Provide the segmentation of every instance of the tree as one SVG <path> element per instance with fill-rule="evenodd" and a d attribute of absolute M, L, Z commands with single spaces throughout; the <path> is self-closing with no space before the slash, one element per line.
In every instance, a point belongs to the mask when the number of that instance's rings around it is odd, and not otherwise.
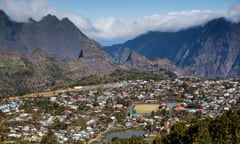
<path fill-rule="evenodd" d="M 113 137 L 111 141 L 113 141 L 110 143 L 115 144 L 121 144 L 119 137 Z"/>
<path fill-rule="evenodd" d="M 155 116 L 155 112 L 153 110 L 151 113 L 152 118 L 153 117 Z"/>
<path fill-rule="evenodd" d="M 239 132 L 240 134 L 240 115 L 236 113 L 233 113 L 231 110 L 226 112 L 220 117 L 217 117 L 216 119 L 212 121 L 209 127 L 209 129 L 212 139 L 212 143 L 215 144 L 219 143 L 223 144 L 236 143 L 240 141 Z"/>
<path fill-rule="evenodd" d="M 213 144 L 233 144 L 240 143 L 240 111 L 236 112 L 230 111 L 226 111 L 223 115 L 218 117 L 213 120 L 209 118 L 202 120 L 196 120 L 191 123 L 189 129 L 188 126 L 187 128 L 185 123 L 181 122 L 176 123 L 172 128 L 169 135 L 162 135 L 162 142 L 165 144 L 176 144 L 174 143 L 183 144 L 189 144 L 189 143 L 193 144 L 197 143 L 206 144 L 212 143 Z M 154 142 L 156 143 L 157 137 Z"/>
<path fill-rule="evenodd" d="M 160 137 L 158 136 L 156 136 L 153 141 L 152 144 L 162 144 L 162 141 Z"/>
<path fill-rule="evenodd" d="M 49 134 L 42 137 L 40 144 L 59 144 L 59 143 L 56 138 L 52 132 L 49 132 Z"/>
<path fill-rule="evenodd" d="M 189 143 L 189 139 L 187 133 L 188 128 L 187 127 L 185 123 L 183 122 L 177 122 L 172 128 L 170 132 L 170 134 L 168 138 L 169 141 L 170 139 L 169 143 L 170 141 L 170 144 L 177 144 L 175 143 L 182 144 L 187 144 Z"/>
<path fill-rule="evenodd" d="M 196 143 L 207 144 L 211 143 L 211 137 L 210 133 L 208 129 L 211 121 L 211 119 L 207 119 L 205 120 L 197 120 L 192 123 L 188 130 L 188 136 L 191 142 L 192 143 Z"/>
<path fill-rule="evenodd" d="M 84 144 L 84 142 L 80 140 L 79 140 L 75 142 L 73 143 L 75 144 Z"/>

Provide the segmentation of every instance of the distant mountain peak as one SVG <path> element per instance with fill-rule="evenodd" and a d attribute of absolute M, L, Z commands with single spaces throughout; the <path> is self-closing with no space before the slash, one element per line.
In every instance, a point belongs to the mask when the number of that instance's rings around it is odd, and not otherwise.
<path fill-rule="evenodd" d="M 40 48 L 37 48 L 37 50 L 36 48 L 32 54 L 33 55 L 44 55 L 45 56 L 46 55 L 44 51 Z"/>
<path fill-rule="evenodd" d="M 218 24 L 216 23 L 221 24 L 230 24 L 231 22 L 227 20 L 227 19 L 223 17 L 219 17 L 219 18 L 214 19 L 206 23 L 209 24 Z"/>
<path fill-rule="evenodd" d="M 4 11 L 0 9 L 0 15 L 6 15 Z"/>
<path fill-rule="evenodd" d="M 112 61 L 111 57 L 107 54 L 105 50 L 101 48 L 101 46 L 93 40 L 88 40 L 85 44 L 83 48 L 81 50 L 79 54 L 79 58 L 90 59 L 94 60 L 98 60 L 100 61 L 102 60 L 112 62 Z"/>
<path fill-rule="evenodd" d="M 54 15 L 49 14 L 45 16 L 41 19 L 42 22 L 47 21 L 59 21 L 59 19 Z"/>
<path fill-rule="evenodd" d="M 132 51 L 131 53 L 130 51 L 129 57 L 128 55 L 127 61 L 148 61 L 148 59 L 144 56 L 141 55 L 134 51 Z"/>
<path fill-rule="evenodd" d="M 45 16 L 39 21 L 41 22 L 45 22 L 50 24 L 53 23 L 60 23 L 68 25 L 75 27 L 77 27 L 66 17 L 62 18 L 61 20 L 56 17 L 55 15 L 49 14 Z M 35 22 L 37 22 L 35 20 L 30 18 L 30 21 Z"/>
<path fill-rule="evenodd" d="M 7 14 L 2 10 L 0 10 L 0 19 L 1 21 L 5 20 L 9 20 L 9 18 Z"/>
<path fill-rule="evenodd" d="M 30 18 L 29 17 L 28 22 L 32 23 L 36 23 L 37 21 L 32 18 Z"/>
<path fill-rule="evenodd" d="M 65 17 L 60 21 L 67 23 L 71 23 L 74 24 L 68 19 L 70 18 Z"/>

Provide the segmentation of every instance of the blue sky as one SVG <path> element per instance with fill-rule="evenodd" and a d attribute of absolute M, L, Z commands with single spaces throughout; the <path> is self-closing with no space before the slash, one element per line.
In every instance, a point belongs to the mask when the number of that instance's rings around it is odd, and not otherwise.
<path fill-rule="evenodd" d="M 91 20 L 93 20 L 104 17 L 113 17 L 132 18 L 136 18 L 144 16 L 148 16 L 154 14 L 165 14 L 170 12 L 179 11 L 202 10 L 206 10 L 219 11 L 226 10 L 230 7 L 239 2 L 239 0 L 50 0 L 50 5 L 62 11 L 71 12 L 79 14 Z"/>
<path fill-rule="evenodd" d="M 38 21 L 48 14 L 56 15 L 60 19 L 66 17 L 70 19 L 79 29 L 89 37 L 98 41 L 103 45 L 109 45 L 114 43 L 123 42 L 126 40 L 131 39 L 141 34 L 151 31 L 164 31 L 173 32 L 188 28 L 193 26 L 202 25 L 211 20 L 216 18 L 223 17 L 233 22 L 240 22 L 240 0 L 0 0 L 0 9 L 4 10 L 9 15 L 11 19 L 20 22 L 27 22 L 29 17 L 30 17 Z"/>

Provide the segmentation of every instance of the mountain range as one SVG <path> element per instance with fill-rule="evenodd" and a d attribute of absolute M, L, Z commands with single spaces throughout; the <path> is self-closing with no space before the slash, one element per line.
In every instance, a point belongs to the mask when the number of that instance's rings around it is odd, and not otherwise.
<path fill-rule="evenodd" d="M 201 77 L 207 77 L 211 78 L 218 77 L 235 77 L 240 76 L 240 23 L 234 23 L 230 22 L 223 18 L 219 18 L 208 22 L 204 25 L 194 27 L 176 32 L 160 32 L 152 31 L 137 37 L 124 43 L 111 46 L 105 47 L 106 51 L 111 55 L 116 63 L 121 64 L 126 62 L 131 52 L 135 52 L 148 58 L 149 59 L 167 59 L 177 66 L 183 69 L 196 76 Z"/>
<path fill-rule="evenodd" d="M 21 23 L 11 20 L 4 12 L 0 10 L 0 96 L 4 96 L 12 94 L 20 95 L 32 92 L 71 85 L 87 77 L 99 75 L 101 76 L 115 74 L 121 70 L 136 70 L 154 74 L 159 74 L 164 77 L 168 77 L 174 74 L 181 75 L 194 75 L 202 77 L 231 77 L 240 76 L 239 71 L 240 59 L 239 55 L 240 37 L 240 27 L 238 23 L 231 23 L 223 19 L 217 19 L 210 22 L 203 26 L 196 27 L 176 32 L 148 32 L 124 43 L 103 48 L 99 43 L 89 38 L 84 34 L 67 18 L 59 19 L 53 15 L 48 15 L 44 17 L 39 21 L 31 19 L 27 22 Z"/>
<path fill-rule="evenodd" d="M 91 76 L 97 77 L 111 74 L 120 69 L 128 70 L 135 69 L 142 70 L 139 68 L 134 68 L 121 66 L 117 65 L 103 48 L 95 41 L 89 38 L 84 34 L 70 21 L 66 18 L 60 20 L 56 17 L 52 15 L 48 15 L 44 17 L 39 22 L 29 18 L 29 22 L 21 23 L 13 21 L 2 11 L 0 11 L 0 96 L 5 96 L 13 94 L 19 95 L 60 87 L 68 86 L 76 84 L 84 78 Z M 159 75 L 167 75 L 172 73 L 164 73 L 164 70 L 159 70 Z M 130 60 L 131 61 L 135 59 L 134 55 Z"/>

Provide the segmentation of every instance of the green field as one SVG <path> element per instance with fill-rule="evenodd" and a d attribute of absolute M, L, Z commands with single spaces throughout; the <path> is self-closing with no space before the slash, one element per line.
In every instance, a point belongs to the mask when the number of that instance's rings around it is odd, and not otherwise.
<path fill-rule="evenodd" d="M 143 113 L 151 113 L 152 111 L 156 112 L 158 110 L 159 106 L 159 104 L 136 104 L 134 108 L 137 112 L 138 113 L 142 114 Z"/>

